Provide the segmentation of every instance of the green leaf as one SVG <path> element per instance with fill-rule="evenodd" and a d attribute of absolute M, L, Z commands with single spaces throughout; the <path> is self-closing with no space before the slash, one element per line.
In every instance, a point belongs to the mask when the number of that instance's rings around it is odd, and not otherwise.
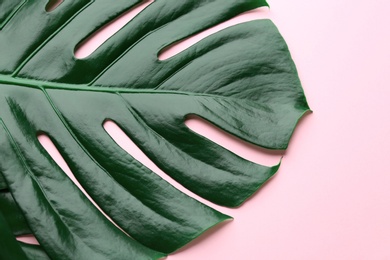
<path fill-rule="evenodd" d="M 286 149 L 298 121 L 309 109 L 294 65 L 285 42 L 272 22 L 268 20 L 253 21 L 228 28 L 208 37 L 169 59 L 160 62 L 158 55 L 165 47 L 251 9 L 268 4 L 263 0 L 217 0 L 179 1 L 157 0 L 89 56 L 84 59 L 76 59 L 73 54 L 76 46 L 103 25 L 142 1 L 115 1 L 95 0 L 65 1 L 52 12 L 45 12 L 46 0 L 28 0 L 14 4 L 9 0 L 4 0 L 0 18 L 3 28 L 0 32 L 0 170 L 6 181 L 0 179 L 0 189 L 9 189 L 41 246 L 51 259 L 155 259 L 177 250 L 213 226 L 230 218 L 182 193 L 137 161 L 120 147 L 106 132 L 102 125 L 107 120 L 113 120 L 156 165 L 186 188 L 212 202 L 229 207 L 239 206 L 275 174 L 279 166 L 267 167 L 250 162 L 190 130 L 184 123 L 188 116 L 197 115 L 228 132 L 244 140 L 269 149 Z M 120 229 L 114 226 L 87 198 L 72 182 L 53 160 L 36 138 L 40 132 L 50 137 L 77 179 L 91 198 Z"/>
<path fill-rule="evenodd" d="M 4 190 L 0 191 L 0 215 L 1 213 L 9 225 L 14 235 L 20 235 L 31 234 L 31 231 L 19 207 L 16 203 L 10 192 L 7 190 Z"/>
<path fill-rule="evenodd" d="M 0 253 L 1 259 L 9 259 L 28 260 L 27 256 L 25 254 L 22 250 L 20 246 L 12 233 L 10 228 L 9 227 L 7 222 L 4 218 L 0 211 L 0 232 L 1 236 L 0 243 Z"/>
<path fill-rule="evenodd" d="M 8 187 L 4 178 L 2 174 L 0 172 L 0 191 L 6 190 Z"/>
<path fill-rule="evenodd" d="M 41 247 L 42 246 L 36 245 L 28 244 L 21 242 L 19 242 L 19 244 L 29 260 L 50 260 L 50 258 L 49 257 Z"/>
<path fill-rule="evenodd" d="M 23 3 L 23 1 L 19 0 L 15 0 L 13 1 L 1 1 L 0 4 L 0 29 L 2 29 L 7 22 L 12 18 L 13 14 L 15 14 L 22 5 Z"/>
<path fill-rule="evenodd" d="M 127 258 L 134 259 L 157 259 L 164 256 L 139 244 L 127 236 L 106 219 L 71 182 L 64 173 L 54 166 L 45 170 L 44 166 L 49 167 L 51 162 L 43 156 L 32 165 L 28 165 L 28 160 L 3 123 L 0 132 L 0 146 L 4 149 L 0 163 L 1 169 L 8 180 L 15 199 L 19 204 L 24 212 L 33 232 L 42 246 L 50 257 L 56 259 L 123 259 Z M 30 149 L 31 153 L 36 152 Z"/>

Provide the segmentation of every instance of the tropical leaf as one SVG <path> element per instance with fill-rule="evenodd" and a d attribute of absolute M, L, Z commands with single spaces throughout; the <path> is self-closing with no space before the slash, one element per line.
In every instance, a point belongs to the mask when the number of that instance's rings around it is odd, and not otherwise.
<path fill-rule="evenodd" d="M 51 13 L 44 10 L 48 0 L 3 0 L 0 5 L 0 171 L 3 175 L 0 179 L 0 212 L 5 216 L 0 223 L 14 235 L 33 232 L 42 247 L 36 247 L 17 243 L 13 237 L 7 237 L 12 253 L 32 259 L 47 257 L 54 259 L 157 259 L 180 248 L 214 225 L 230 218 L 184 194 L 140 163 L 120 147 L 105 131 L 103 123 L 112 119 L 156 165 L 189 190 L 210 201 L 228 207 L 238 207 L 276 173 L 279 165 L 268 167 L 249 162 L 189 129 L 184 122 L 189 115 L 197 115 L 239 138 L 269 149 L 286 149 L 298 120 L 309 109 L 294 65 L 285 42 L 272 22 L 268 20 L 253 21 L 231 27 L 206 38 L 180 53 L 164 61 L 159 60 L 158 54 L 168 46 L 248 10 L 267 5 L 263 0 L 214 0 L 180 1 L 156 0 L 88 57 L 80 60 L 74 57 L 74 50 L 78 44 L 114 18 L 137 5 L 142 1 L 122 0 L 112 1 L 96 0 L 65 1 Z M 93 201 L 89 200 L 58 166 L 36 138 L 43 133 L 50 137 L 77 179 Z M 92 204 L 97 204 L 104 214 Z"/>
<path fill-rule="evenodd" d="M 6 221 L 0 212 L 0 231 L 1 237 L 0 241 L 1 259 L 18 259 L 23 260 L 28 259 L 21 247 L 19 245 L 15 237 L 12 233 Z"/>
<path fill-rule="evenodd" d="M 27 244 L 22 242 L 19 242 L 19 244 L 25 254 L 29 260 L 50 260 L 49 256 L 48 256 L 42 248 L 38 245 Z"/>
<path fill-rule="evenodd" d="M 11 193 L 7 190 L 3 190 L 1 191 L 0 192 L 0 207 L 1 211 L 3 214 L 3 216 L 8 224 L 14 235 L 22 235 L 31 234 L 31 231 L 20 209 L 14 200 Z"/>

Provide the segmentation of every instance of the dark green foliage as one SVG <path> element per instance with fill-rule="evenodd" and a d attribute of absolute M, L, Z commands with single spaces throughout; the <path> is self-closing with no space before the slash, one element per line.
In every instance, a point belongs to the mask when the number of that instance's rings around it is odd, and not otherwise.
<path fill-rule="evenodd" d="M 17 217 L 19 221 L 12 223 L 0 219 L 0 225 L 9 230 L 5 243 L 9 243 L 9 250 L 1 253 L 34 259 L 49 257 L 53 259 L 157 259 L 180 248 L 211 227 L 231 217 L 202 204 L 182 193 L 137 161 L 116 144 L 101 125 L 107 120 L 115 121 L 154 163 L 186 188 L 212 202 L 229 207 L 239 206 L 262 186 L 277 170 L 279 166 L 266 167 L 248 161 L 190 130 L 184 123 L 188 115 L 197 115 L 241 139 L 269 149 L 286 149 L 293 131 L 300 117 L 309 109 L 294 65 L 285 42 L 271 21 L 265 20 L 249 22 L 226 29 L 211 36 L 165 61 L 160 61 L 157 56 L 163 48 L 248 10 L 267 5 L 263 0 L 211 0 L 183 1 L 157 0 L 88 57 L 84 59 L 75 59 L 73 52 L 79 43 L 103 25 L 142 1 L 128 0 L 65 1 L 51 13 L 44 11 L 48 0 L 29 0 L 25 1 L 3 0 L 0 4 L 0 22 L 3 28 L 0 34 L 0 172 L 5 179 L 0 178 L 0 206 L 7 219 Z M 50 137 L 80 183 L 95 202 L 129 237 L 108 220 L 85 196 L 56 164 L 37 139 L 37 133 L 45 133 Z M 18 244 L 12 236 L 31 231 L 40 243 L 41 247 Z"/>

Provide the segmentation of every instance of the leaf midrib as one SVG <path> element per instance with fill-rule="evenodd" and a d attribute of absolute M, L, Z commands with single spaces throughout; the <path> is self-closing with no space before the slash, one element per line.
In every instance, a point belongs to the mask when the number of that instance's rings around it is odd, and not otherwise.
<path fill-rule="evenodd" d="M 207 97 L 215 99 L 226 99 L 244 102 L 251 106 L 258 106 L 259 104 L 252 100 L 227 96 L 218 95 L 206 93 L 190 92 L 171 90 L 138 89 L 112 88 L 95 86 L 91 86 L 82 84 L 73 84 L 61 83 L 22 78 L 13 77 L 0 74 L 0 84 L 13 85 L 30 88 L 39 89 L 39 90 L 46 89 L 52 89 L 72 91 L 81 91 L 100 92 L 104 92 L 114 94 L 121 93 L 144 94 L 163 94 L 180 95 L 202 97 Z"/>
<path fill-rule="evenodd" d="M 64 118 L 62 114 L 56 106 L 50 96 L 46 91 L 46 87 L 38 86 L 34 85 L 30 83 L 29 85 L 20 84 L 20 86 L 25 87 L 38 89 L 43 92 L 51 107 L 65 128 L 72 137 L 73 139 L 96 166 L 106 173 L 109 178 L 110 178 L 122 188 L 125 190 L 127 189 L 115 179 L 108 170 L 99 163 L 94 156 L 93 157 L 90 153 L 80 141 L 73 131 Z M 68 229 L 73 234 L 71 225 L 68 228 L 68 223 L 62 219 L 60 214 L 58 212 L 53 206 L 45 191 L 41 186 L 40 181 L 32 174 L 30 169 L 26 162 L 25 158 L 20 151 L 19 147 L 17 146 L 15 141 L 12 142 L 17 149 L 18 147 L 18 156 L 21 160 L 26 169 L 31 177 L 40 188 L 40 189 L 50 206 L 58 216 L 61 220 L 61 221 Z M 160 212 L 155 210 L 143 201 L 136 197 L 134 197 L 137 201 L 157 214 L 166 220 L 170 222 L 174 222 L 174 221 Z M 0 116 L 0 126 L 3 125 L 9 135 L 13 140 L 13 138 L 11 134 L 3 121 Z M 1 75 L 0 76 L 0 83 L 10 84 L 10 83 L 14 84 L 21 80 L 16 79 L 10 82 L 3 82 Z M 120 229 L 126 236 L 131 237 L 126 231 Z M 112 89 L 111 93 L 116 94 L 123 99 L 120 93 L 115 93 Z M 33 81 L 38 83 L 39 81 L 30 80 L 22 79 L 24 81 Z M 113 220 L 114 225 L 118 226 L 118 224 Z M 91 197 L 89 197 L 92 201 L 98 205 Z M 52 86 L 52 88 L 57 89 L 56 87 Z M 135 113 L 134 111 L 129 112 Z M 91 87 L 86 87 L 87 89 Z M 67 88 L 63 88 L 67 90 Z M 159 137 L 163 138 L 162 136 Z M 121 172 L 118 173 L 122 174 Z"/>

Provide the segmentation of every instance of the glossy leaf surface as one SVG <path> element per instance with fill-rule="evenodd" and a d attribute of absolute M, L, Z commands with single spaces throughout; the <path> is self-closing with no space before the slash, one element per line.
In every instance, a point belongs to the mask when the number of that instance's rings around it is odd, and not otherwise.
<path fill-rule="evenodd" d="M 73 53 L 77 45 L 103 25 L 142 1 L 65 1 L 52 12 L 45 12 L 46 0 L 28 0 L 16 5 L 6 0 L 1 4 L 6 7 L 0 15 L 3 28 L 0 32 L 0 171 L 5 179 L 0 178 L 0 190 L 10 191 L 33 233 L 49 257 L 56 259 L 156 259 L 183 246 L 211 227 L 230 218 L 182 193 L 140 163 L 125 151 L 107 134 L 102 125 L 107 120 L 113 120 L 156 165 L 189 190 L 212 202 L 229 207 L 238 207 L 274 174 L 280 166 L 266 167 L 248 161 L 190 130 L 184 123 L 188 116 L 197 115 L 241 139 L 269 149 L 285 149 L 299 118 L 309 109 L 293 62 L 284 41 L 270 20 L 248 22 L 226 29 L 206 38 L 180 53 L 164 61 L 158 60 L 158 54 L 169 45 L 251 9 L 266 5 L 265 1 L 243 0 L 155 1 L 87 58 L 76 59 Z M 79 182 L 91 198 L 120 229 L 108 220 L 71 181 L 40 144 L 36 136 L 41 133 L 48 134 Z"/>
<path fill-rule="evenodd" d="M 3 216 L 7 222 L 14 235 L 18 235 L 31 234 L 31 231 L 25 219 L 22 212 L 12 196 L 12 194 L 7 190 L 4 190 L 0 191 L 0 212 Z"/>
<path fill-rule="evenodd" d="M 12 233 L 10 228 L 9 228 L 8 224 L 0 212 L 0 235 L 1 233 L 0 245 L 1 259 L 13 259 L 28 260 L 27 256 L 25 254 Z"/>
<path fill-rule="evenodd" d="M 19 242 L 19 244 L 29 260 L 50 260 L 50 259 L 43 249 L 38 245 L 34 245 L 28 244 L 21 242 Z"/>

